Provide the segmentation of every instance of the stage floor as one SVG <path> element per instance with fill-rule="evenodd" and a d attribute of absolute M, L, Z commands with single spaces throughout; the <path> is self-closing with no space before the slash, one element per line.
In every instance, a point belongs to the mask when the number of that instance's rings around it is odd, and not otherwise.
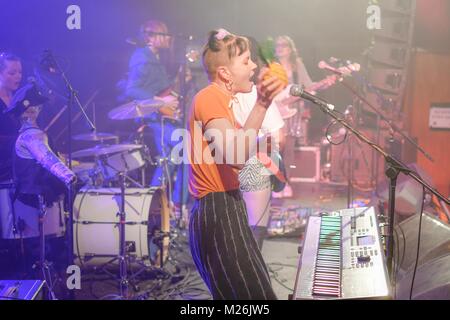
<path fill-rule="evenodd" d="M 209 292 L 197 272 L 191 257 L 187 240 L 187 229 L 175 229 L 175 236 L 172 240 L 169 252 L 170 257 L 163 269 L 153 266 L 143 268 L 135 263 L 130 268 L 132 272 L 137 273 L 130 283 L 129 291 L 133 299 L 150 300 L 180 299 L 185 300 L 202 300 L 211 299 Z M 288 232 L 281 232 L 269 235 L 263 242 L 262 253 L 268 267 L 274 289 L 278 299 L 287 300 L 293 292 L 297 270 L 299 255 L 298 251 L 306 220 L 302 220 Z M 284 209 L 299 210 L 305 212 L 312 212 L 320 210 L 339 210 L 347 207 L 347 190 L 346 186 L 318 183 L 293 183 L 293 189 L 294 193 L 293 197 L 284 199 L 272 199 L 273 213 Z M 116 263 L 103 269 L 81 269 L 81 289 L 75 291 L 75 299 L 88 300 L 111 299 L 119 299 L 119 293 L 118 268 Z M 60 271 L 60 278 L 55 285 L 55 290 L 58 299 L 70 299 L 65 289 L 65 272 Z M 360 202 L 367 197 L 367 193 L 362 193 L 355 190 L 355 196 L 360 196 Z M 9 274 L 8 278 L 23 279 L 23 274 Z M 26 278 L 34 278 L 29 273 Z"/>

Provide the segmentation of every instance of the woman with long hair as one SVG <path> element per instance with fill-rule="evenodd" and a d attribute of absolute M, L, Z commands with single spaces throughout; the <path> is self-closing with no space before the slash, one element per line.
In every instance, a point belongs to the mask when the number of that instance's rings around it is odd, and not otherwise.
<path fill-rule="evenodd" d="M 287 35 L 277 36 L 275 43 L 275 53 L 278 60 L 285 70 L 288 76 L 289 83 L 301 85 L 308 87 L 312 85 L 313 83 L 296 48 L 294 41 Z M 307 127 L 308 117 L 302 118 L 306 113 L 304 113 L 299 102 L 290 105 L 290 109 L 297 110 L 295 115 L 285 120 L 286 124 L 285 133 L 286 131 L 286 142 L 285 147 L 281 150 L 283 158 L 288 167 L 294 162 L 293 155 L 297 142 L 302 139 L 303 144 L 305 144 L 307 140 Z M 278 198 L 283 197 L 291 197 L 293 193 L 291 185 L 287 183 L 284 189 L 278 193 L 274 193 L 274 197 Z M 288 178 L 289 181 L 289 170 L 287 170 Z"/>

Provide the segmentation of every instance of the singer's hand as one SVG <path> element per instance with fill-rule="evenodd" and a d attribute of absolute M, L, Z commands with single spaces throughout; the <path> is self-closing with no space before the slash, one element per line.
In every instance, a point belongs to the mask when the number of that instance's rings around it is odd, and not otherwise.
<path fill-rule="evenodd" d="M 275 76 L 267 77 L 267 74 L 270 72 L 268 68 L 263 68 L 260 73 L 258 77 L 257 86 L 257 96 L 258 94 L 257 103 L 259 104 L 267 109 L 270 105 L 274 97 L 283 90 L 284 84 L 282 80 Z M 264 80 L 265 76 L 267 79 Z"/>

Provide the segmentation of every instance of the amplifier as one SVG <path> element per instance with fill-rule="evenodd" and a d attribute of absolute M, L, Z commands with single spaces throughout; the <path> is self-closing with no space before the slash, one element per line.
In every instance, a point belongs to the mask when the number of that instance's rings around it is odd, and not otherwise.
<path fill-rule="evenodd" d="M 318 182 L 320 179 L 320 147 L 310 146 L 303 146 L 294 149 L 293 159 L 290 163 L 286 163 L 289 179 L 292 182 Z"/>
<path fill-rule="evenodd" d="M 45 281 L 39 280 L 0 280 L 0 300 L 42 300 L 43 296 L 42 291 Z"/>

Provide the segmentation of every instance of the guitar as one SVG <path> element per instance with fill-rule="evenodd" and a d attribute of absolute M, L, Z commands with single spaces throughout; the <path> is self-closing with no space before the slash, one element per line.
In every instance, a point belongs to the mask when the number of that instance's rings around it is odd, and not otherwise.
<path fill-rule="evenodd" d="M 161 100 L 165 102 L 165 105 L 160 108 L 159 111 L 163 116 L 171 119 L 172 120 L 178 121 L 182 120 L 183 110 L 179 110 L 178 101 L 183 98 L 178 92 L 180 92 L 180 78 L 183 73 L 183 69 L 180 65 L 173 85 L 159 93 L 156 98 L 157 100 Z M 195 50 L 191 50 L 185 54 L 186 60 L 192 63 L 196 61 L 200 58 L 200 52 Z M 191 69 L 186 66 L 185 71 L 185 82 L 186 84 L 193 80 L 192 72 Z"/>
<path fill-rule="evenodd" d="M 342 74 L 338 75 L 337 74 L 328 76 L 320 81 L 314 83 L 306 88 L 304 89 L 308 92 L 314 92 L 326 89 L 330 87 L 345 76 L 350 76 L 354 72 L 359 71 L 359 64 L 356 63 L 335 69 Z M 303 102 L 300 97 L 292 97 L 289 92 L 291 87 L 292 86 L 288 86 L 281 92 L 275 97 L 273 101 L 278 108 L 283 118 L 284 119 L 288 119 L 295 115 L 298 111 L 297 108 L 291 108 L 290 106 L 295 103 L 300 101 Z"/>
<path fill-rule="evenodd" d="M 272 191 L 279 192 L 283 190 L 287 183 L 287 179 L 286 168 L 283 159 L 279 153 L 274 153 L 271 158 L 264 154 L 258 154 L 259 159 L 272 174 L 271 177 L 271 183 Z M 283 119 L 287 119 L 293 116 L 298 112 L 296 108 L 290 108 L 290 105 L 301 100 L 297 97 L 292 97 L 289 92 L 291 86 L 287 86 L 282 92 L 275 97 L 274 101 L 279 109 Z M 344 76 L 350 75 L 352 72 L 359 71 L 359 64 L 353 64 L 337 69 L 342 74 L 328 76 L 324 79 L 310 86 L 305 90 L 312 92 L 325 89 L 330 87 L 336 83 L 336 81 Z"/>

